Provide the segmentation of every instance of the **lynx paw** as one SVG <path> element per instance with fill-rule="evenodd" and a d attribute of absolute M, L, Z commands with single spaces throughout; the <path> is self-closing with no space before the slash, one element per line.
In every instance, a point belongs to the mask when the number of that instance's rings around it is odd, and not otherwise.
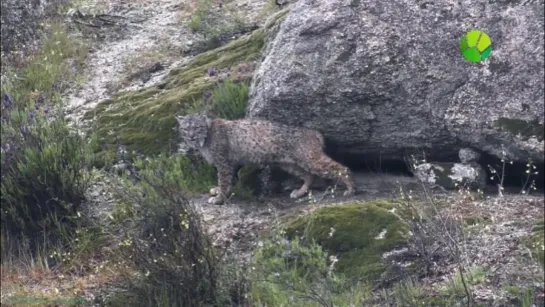
<path fill-rule="evenodd" d="M 222 198 L 217 196 L 215 197 L 211 197 L 208 199 L 208 203 L 210 204 L 217 205 L 222 205 L 224 203 Z"/>
<path fill-rule="evenodd" d="M 293 190 L 290 195 L 290 198 L 295 199 L 296 199 L 300 198 L 306 194 L 306 191 L 297 190 Z"/>
<path fill-rule="evenodd" d="M 212 196 L 216 196 L 220 194 L 220 189 L 217 187 L 213 187 L 215 188 L 210 189 L 209 194 Z"/>

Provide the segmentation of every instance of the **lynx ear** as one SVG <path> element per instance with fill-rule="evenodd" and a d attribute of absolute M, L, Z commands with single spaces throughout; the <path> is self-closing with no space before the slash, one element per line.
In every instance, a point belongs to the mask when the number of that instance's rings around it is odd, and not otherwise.
<path fill-rule="evenodd" d="M 208 129 L 209 128 L 210 128 L 212 120 L 211 122 L 211 119 L 207 116 L 205 115 L 207 114 L 202 113 L 201 112 L 198 116 L 200 122 L 205 123 Z"/>
<path fill-rule="evenodd" d="M 183 117 L 178 115 L 174 115 L 175 118 L 180 126 L 182 125 L 183 121 Z"/>

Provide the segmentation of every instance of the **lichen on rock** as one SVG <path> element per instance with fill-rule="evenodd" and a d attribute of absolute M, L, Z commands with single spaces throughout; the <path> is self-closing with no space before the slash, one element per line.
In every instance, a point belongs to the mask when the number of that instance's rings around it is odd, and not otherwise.
<path fill-rule="evenodd" d="M 430 159 L 443 161 L 456 155 L 461 143 L 488 154 L 501 157 L 504 149 L 514 161 L 543 161 L 544 88 L 543 83 L 543 34 L 544 22 L 542 1 L 510 1 L 442 0 L 422 4 L 417 1 L 369 1 L 316 0 L 294 2 L 288 16 L 268 48 L 270 49 L 253 79 L 248 112 L 249 116 L 317 129 L 328 139 L 339 145 L 339 153 L 362 155 L 384 159 L 402 159 L 406 150 L 425 150 Z M 491 56 L 481 64 L 467 63 L 456 48 L 463 33 L 476 24 L 492 38 L 493 48 Z"/>
<path fill-rule="evenodd" d="M 483 189 L 486 185 L 486 172 L 480 165 L 475 162 L 465 163 L 459 163 L 444 162 L 440 163 L 424 163 L 417 166 L 414 172 L 417 177 L 424 183 L 431 184 L 436 184 L 445 188 L 450 189 L 460 188 L 465 186 L 471 189 Z"/>
<path fill-rule="evenodd" d="M 460 161 L 463 163 L 475 162 L 478 161 L 481 155 L 476 151 L 470 148 L 461 148 L 458 153 Z"/>

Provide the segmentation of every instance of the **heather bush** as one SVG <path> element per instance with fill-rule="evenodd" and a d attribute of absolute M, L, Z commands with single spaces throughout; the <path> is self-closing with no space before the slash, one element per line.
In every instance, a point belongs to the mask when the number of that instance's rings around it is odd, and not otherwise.
<path fill-rule="evenodd" d="M 367 285 L 356 280 L 347 278 L 336 269 L 337 258 L 333 255 L 329 255 L 322 247 L 313 240 L 300 240 L 296 238 L 288 241 L 285 237 L 285 233 L 281 228 L 275 227 L 272 232 L 273 236 L 260 243 L 260 247 L 256 250 L 249 276 L 252 301 L 261 306 L 355 306 L 366 302 L 370 296 L 370 289 Z"/>
<path fill-rule="evenodd" d="M 88 180 L 83 172 L 91 159 L 88 144 L 78 135 L 70 131 L 63 116 L 44 103 L 29 103 L 26 107 L 24 102 L 14 100 L 8 92 L 2 92 L 1 167 L 2 178 L 1 187 L 1 219 L 4 230 L 10 233 L 11 237 L 26 237 L 32 241 L 36 237 L 46 238 L 50 242 L 62 240 L 76 224 L 78 208 L 83 199 Z"/>
<path fill-rule="evenodd" d="M 219 272 L 219 258 L 201 223 L 201 217 L 192 204 L 185 199 L 183 192 L 187 187 L 187 179 L 180 167 L 180 160 L 164 156 L 154 161 L 139 161 L 138 180 L 130 180 L 126 177 L 117 184 L 115 190 L 116 197 L 123 203 L 124 215 L 114 215 L 120 226 L 120 258 L 131 267 L 138 271 L 136 275 L 127 269 L 124 280 L 126 285 L 125 291 L 114 296 L 108 303 L 114 305 L 122 303 L 134 306 L 201 306 L 205 304 L 214 305 L 220 298 L 218 286 Z"/>
<path fill-rule="evenodd" d="M 77 132 L 71 130 L 61 108 L 60 94 L 74 76 L 71 63 L 76 64 L 73 60 L 84 56 L 85 52 L 83 45 L 73 42 L 60 25 L 45 26 L 49 29 L 48 36 L 41 42 L 41 49 L 27 58 L 23 67 L 3 67 L 1 87 L 1 173 L 1 214 L 3 247 L 8 245 L 6 238 L 10 239 L 9 245 L 18 246 L 20 242 L 28 242 L 28 246 L 37 249 L 53 243 L 65 244 L 81 219 L 78 215 L 78 209 L 83 200 L 88 181 L 86 170 L 92 159 L 91 150 L 93 143 L 83 139 Z M 38 239 L 41 247 L 34 246 Z M 3 248 L 2 253 L 6 252 L 8 248 Z"/>
<path fill-rule="evenodd" d="M 244 117 L 247 105 L 248 104 L 249 86 L 246 82 L 240 82 L 236 83 L 228 79 L 215 88 L 211 97 L 211 107 L 213 114 L 221 118 L 232 120 Z"/>

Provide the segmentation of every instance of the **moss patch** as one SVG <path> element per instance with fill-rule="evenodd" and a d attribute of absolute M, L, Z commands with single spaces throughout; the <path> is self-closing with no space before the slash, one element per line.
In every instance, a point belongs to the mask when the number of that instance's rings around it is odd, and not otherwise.
<path fill-rule="evenodd" d="M 151 155 L 168 151 L 175 148 L 176 139 L 174 114 L 188 113 L 202 97 L 205 92 L 212 89 L 216 82 L 206 74 L 209 67 L 220 69 L 231 66 L 240 61 L 256 59 L 264 43 L 264 30 L 259 30 L 250 35 L 240 39 L 224 47 L 199 55 L 187 65 L 179 69 L 172 70 L 164 83 L 137 91 L 121 93 L 108 100 L 101 102 L 96 109 L 87 113 L 84 118 L 89 119 L 94 117 L 99 137 L 103 144 L 115 148 L 118 138 L 130 151 L 135 150 L 146 155 Z"/>
<path fill-rule="evenodd" d="M 374 202 L 365 202 L 346 205 L 318 208 L 313 214 L 302 217 L 286 224 L 286 233 L 289 238 L 303 235 L 307 226 L 305 237 L 314 239 L 319 244 L 330 254 L 338 256 L 339 261 L 336 267 L 339 271 L 351 277 L 356 277 L 373 280 L 378 278 L 383 271 L 387 270 L 387 265 L 380 259 L 384 253 L 403 246 L 407 243 L 409 229 L 407 224 L 399 219 L 391 210 L 400 206 L 392 202 L 378 201 Z"/>
<path fill-rule="evenodd" d="M 86 113 L 84 119 L 95 119 L 95 129 L 90 129 L 98 134 L 100 144 L 107 150 L 115 149 L 119 141 L 126 146 L 129 151 L 134 151 L 146 155 L 153 155 L 174 150 L 177 145 L 174 114 L 185 114 L 199 110 L 201 105 L 200 101 L 205 93 L 213 88 L 216 83 L 214 79 L 209 77 L 207 73 L 209 68 L 223 69 L 242 62 L 258 59 L 267 39 L 275 30 L 288 11 L 282 11 L 272 17 L 265 26 L 222 47 L 198 55 L 187 64 L 170 72 L 163 83 L 136 91 L 132 91 L 119 93 L 110 99 L 102 102 L 93 110 Z"/>
<path fill-rule="evenodd" d="M 495 120 L 494 124 L 499 127 L 510 132 L 515 135 L 519 135 L 525 139 L 529 139 L 531 137 L 536 137 L 540 141 L 544 141 L 544 125 L 539 123 L 537 119 L 532 121 L 528 121 L 517 119 L 513 119 L 501 117 L 499 119 Z"/>

